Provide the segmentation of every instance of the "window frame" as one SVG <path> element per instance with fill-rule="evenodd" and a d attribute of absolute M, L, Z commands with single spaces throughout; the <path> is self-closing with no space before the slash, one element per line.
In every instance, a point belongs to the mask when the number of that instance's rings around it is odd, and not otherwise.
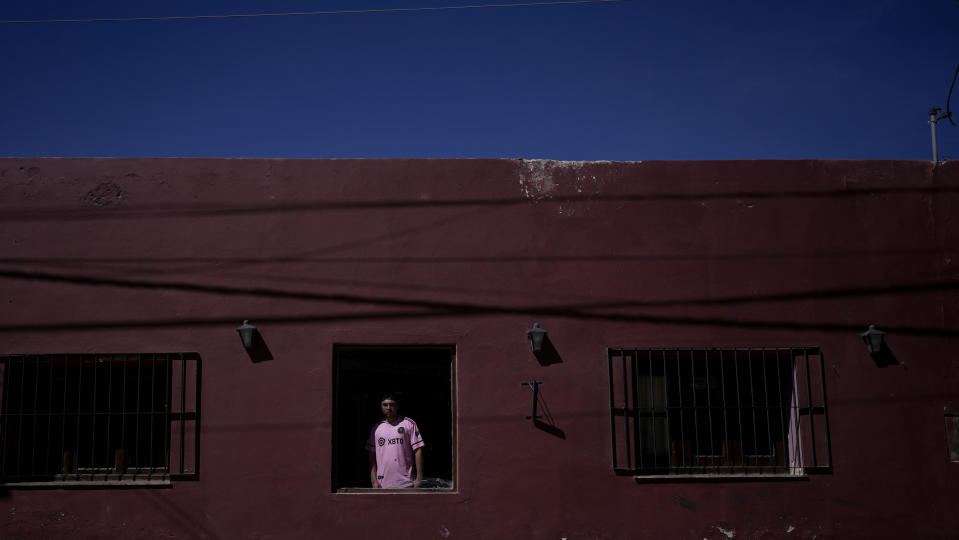
<path fill-rule="evenodd" d="M 832 461 L 824 357 L 820 347 L 735 347 L 717 348 L 607 347 L 612 465 L 616 475 L 629 475 L 640 481 L 731 479 L 804 479 L 811 474 L 832 473 Z M 758 395 L 753 384 L 754 373 L 749 371 L 748 399 L 744 399 L 739 386 L 742 374 L 732 370 L 751 369 L 757 364 L 763 369 L 762 388 Z M 758 429 L 757 410 L 765 417 L 766 440 L 762 441 Z M 692 445 L 688 433 L 674 433 L 685 428 L 685 424 L 694 423 Z M 737 425 L 729 427 L 730 410 L 735 410 Z M 749 409 L 753 416 L 743 424 L 743 409 Z M 733 376 L 735 380 L 735 402 L 730 397 Z M 752 440 L 747 442 L 748 432 L 743 425 L 752 429 Z M 664 386 L 658 396 L 653 382 Z M 649 391 L 640 392 L 641 385 L 649 384 Z M 777 372 L 770 377 L 769 365 L 773 365 Z M 708 426 L 708 434 L 704 436 L 700 425 Z M 696 396 L 706 400 L 706 404 L 696 403 Z M 787 389 L 788 403 L 784 402 L 783 389 Z M 708 374 L 710 365 L 720 373 Z M 651 453 L 653 464 L 643 459 Z M 750 442 L 754 454 L 746 454 Z M 790 367 L 783 372 L 784 358 Z M 701 453 L 700 447 L 708 447 L 710 451 Z M 757 395 L 762 396 L 763 403 L 757 403 Z M 718 425 L 714 414 L 723 420 Z M 696 374 L 697 361 L 702 368 Z M 701 444 L 701 435 L 708 443 Z"/>
<path fill-rule="evenodd" d="M 333 389 L 332 396 L 333 426 L 331 472 L 331 491 L 335 494 L 378 494 L 457 493 L 458 459 L 456 362 L 458 357 L 456 344 L 389 344 L 333 343 Z M 450 487 L 388 488 L 371 488 L 366 481 L 364 486 L 343 485 L 345 480 L 339 468 L 344 466 L 340 444 L 352 449 L 357 441 L 343 441 L 343 429 L 340 424 L 344 405 L 341 401 L 344 394 L 342 380 L 345 360 L 343 352 L 366 351 L 373 356 L 387 354 L 391 351 L 407 353 L 418 351 L 429 351 L 438 357 L 443 356 L 442 367 L 448 366 L 449 388 L 449 457 Z M 431 462 L 436 436 L 430 433 L 435 433 L 417 412 L 409 414 L 424 431 L 427 455 L 425 466 L 427 478 L 431 478 Z M 375 418 L 380 418 L 378 399 L 383 390 L 406 390 L 391 384 L 379 386 L 375 384 L 366 406 L 376 409 Z M 362 427 L 363 443 L 375 421 Z M 409 411 L 409 402 L 401 405 L 401 414 L 406 416 Z M 362 462 L 366 462 L 365 450 Z M 361 444 L 357 450 L 363 451 Z"/>

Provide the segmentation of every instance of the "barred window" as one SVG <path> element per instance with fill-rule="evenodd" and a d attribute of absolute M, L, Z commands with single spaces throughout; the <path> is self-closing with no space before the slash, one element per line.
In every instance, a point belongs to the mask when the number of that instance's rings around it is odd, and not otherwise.
<path fill-rule="evenodd" d="M 678 475 L 797 475 L 831 471 L 831 460 L 823 356 L 819 348 L 652 349 L 608 349 L 613 466 L 617 473 L 641 476 Z"/>
<path fill-rule="evenodd" d="M 61 485 L 67 483 L 166 483 L 173 479 L 196 479 L 199 473 L 200 357 L 194 353 L 151 353 L 147 354 L 57 354 L 0 356 L 2 391 L 0 398 L 0 481 L 8 485 Z"/>

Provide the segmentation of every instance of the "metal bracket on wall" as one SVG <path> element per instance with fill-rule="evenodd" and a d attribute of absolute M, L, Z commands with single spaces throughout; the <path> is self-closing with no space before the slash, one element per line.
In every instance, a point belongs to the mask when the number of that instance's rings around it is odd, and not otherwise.
<path fill-rule="evenodd" d="M 543 381 L 525 381 L 520 384 L 523 386 L 527 386 L 531 387 L 533 392 L 532 399 L 532 406 L 531 415 L 526 416 L 525 418 L 531 420 L 535 423 L 541 416 L 537 414 L 538 406 L 538 387 Z"/>

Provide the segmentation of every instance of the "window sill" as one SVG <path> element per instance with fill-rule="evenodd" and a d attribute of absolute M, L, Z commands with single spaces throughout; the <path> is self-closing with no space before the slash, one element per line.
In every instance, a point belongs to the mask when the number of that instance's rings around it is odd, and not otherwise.
<path fill-rule="evenodd" d="M 459 493 L 453 488 L 398 488 L 394 489 L 376 488 L 361 488 L 354 487 L 350 488 L 339 488 L 334 492 L 338 494 L 429 494 L 441 493 L 442 494 L 454 494 Z"/>
<path fill-rule="evenodd" d="M 6 490 L 13 489 L 119 489 L 142 488 L 168 488 L 173 486 L 169 478 L 164 479 L 138 480 L 63 480 L 28 482 L 6 482 L 0 483 L 0 489 Z"/>
<path fill-rule="evenodd" d="M 704 482 L 768 482 L 791 481 L 808 481 L 810 477 L 806 474 L 676 474 L 672 475 L 632 475 L 635 483 L 663 483 Z"/>

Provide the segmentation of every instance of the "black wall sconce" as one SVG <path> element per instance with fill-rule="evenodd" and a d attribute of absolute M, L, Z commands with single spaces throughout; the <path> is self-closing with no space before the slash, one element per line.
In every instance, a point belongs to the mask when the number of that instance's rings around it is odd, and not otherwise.
<path fill-rule="evenodd" d="M 243 346 L 253 363 L 274 359 L 272 355 L 257 327 L 248 320 L 244 320 L 243 324 L 236 329 L 240 337 Z"/>
<path fill-rule="evenodd" d="M 885 339 L 886 332 L 876 329 L 874 325 L 870 325 L 868 329 L 860 335 L 865 344 L 870 355 L 878 354 L 882 349 Z"/>
<path fill-rule="evenodd" d="M 532 328 L 526 332 L 532 349 L 533 354 L 539 353 L 543 350 L 543 346 L 548 332 L 544 329 L 540 327 L 538 323 L 534 323 Z"/>
<path fill-rule="evenodd" d="M 874 325 L 870 325 L 868 329 L 860 335 L 867 348 L 867 351 L 878 367 L 886 367 L 900 364 L 891 351 L 885 341 L 886 332 L 877 329 Z"/>
<path fill-rule="evenodd" d="M 253 349 L 255 337 L 259 335 L 259 332 L 256 326 L 252 325 L 249 320 L 244 320 L 243 324 L 239 327 L 236 330 L 240 336 L 243 347 L 248 351 Z"/>

